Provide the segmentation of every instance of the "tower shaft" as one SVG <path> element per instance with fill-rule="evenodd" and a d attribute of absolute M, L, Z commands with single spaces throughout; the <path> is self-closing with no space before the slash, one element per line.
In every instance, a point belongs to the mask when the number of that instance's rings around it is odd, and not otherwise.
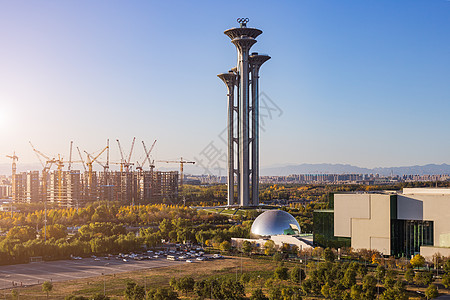
<path fill-rule="evenodd" d="M 238 196 L 237 200 L 240 206 L 259 206 L 259 100 L 258 95 L 259 91 L 258 80 L 259 76 L 258 72 L 261 65 L 270 58 L 266 55 L 250 54 L 250 49 L 256 42 L 256 37 L 263 32 L 258 29 L 245 27 L 249 19 L 237 19 L 241 24 L 241 28 L 235 28 L 224 31 L 236 47 L 238 54 L 237 68 L 233 68 L 234 72 L 225 73 L 217 75 L 227 84 L 228 94 L 228 190 L 228 205 L 232 205 L 236 203 L 234 197 L 234 180 L 236 174 L 237 176 L 237 184 Z M 234 117 L 236 111 L 237 117 L 237 130 L 235 130 Z M 237 140 L 237 154 L 235 153 L 234 144 Z M 235 163 L 237 160 L 237 169 L 235 169 Z M 237 109 L 233 106 L 236 101 Z M 236 85 L 236 93 L 233 92 Z M 236 131 L 237 136 L 233 137 Z M 235 102 L 235 94 L 237 98 Z"/>

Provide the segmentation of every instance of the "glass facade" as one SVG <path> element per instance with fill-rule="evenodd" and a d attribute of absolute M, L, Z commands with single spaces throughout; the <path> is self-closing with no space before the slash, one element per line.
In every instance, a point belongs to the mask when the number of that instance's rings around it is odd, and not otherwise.
<path fill-rule="evenodd" d="M 314 211 L 313 218 L 313 232 L 314 244 L 323 247 L 331 247 L 335 248 L 344 247 L 351 247 L 351 239 L 343 237 L 334 237 L 334 210 L 318 210 Z"/>
<path fill-rule="evenodd" d="M 420 246 L 425 245 L 433 245 L 433 221 L 411 220 L 391 220 L 391 247 L 392 255 L 409 258 L 413 255 L 420 253 Z"/>

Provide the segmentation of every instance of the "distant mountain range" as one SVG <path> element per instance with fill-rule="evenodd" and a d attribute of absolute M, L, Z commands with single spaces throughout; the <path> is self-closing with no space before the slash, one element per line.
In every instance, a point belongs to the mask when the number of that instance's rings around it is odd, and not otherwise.
<path fill-rule="evenodd" d="M 347 164 L 328 164 L 325 163 L 321 164 L 309 164 L 289 165 L 274 167 L 261 168 L 261 176 L 285 176 L 293 174 L 351 174 L 349 173 L 358 174 L 379 174 L 385 176 L 393 174 L 394 175 L 422 175 L 445 174 L 450 174 L 450 165 L 444 164 L 436 165 L 438 164 L 429 164 L 421 166 L 417 165 L 413 166 L 393 167 L 382 167 L 370 169 L 371 168 L 363 168 Z"/>
<path fill-rule="evenodd" d="M 262 167 L 260 172 L 262 176 L 285 176 L 293 174 L 379 174 L 385 176 L 392 174 L 397 175 L 422 175 L 445 174 L 450 174 L 450 165 L 446 164 L 429 164 L 421 166 L 417 165 L 413 166 L 394 167 L 372 168 L 374 169 L 360 167 L 347 164 L 331 164 L 324 163 L 320 164 L 305 164 L 287 165 L 268 167 Z M 205 169 L 195 165 L 185 165 L 185 174 L 194 174 L 199 175 L 205 173 Z M 18 164 L 18 172 L 22 172 L 28 170 L 41 170 L 42 168 L 40 164 Z M 11 175 L 11 165 L 7 163 L 0 163 L 0 174 Z M 226 170 L 222 170 L 220 175 L 225 176 L 226 174 Z M 170 170 L 161 166 L 160 170 L 163 171 Z M 100 171 L 101 167 L 94 167 L 95 170 Z M 174 166 L 171 170 L 178 170 L 178 167 Z M 80 169 L 80 166 L 76 166 L 76 169 Z"/>

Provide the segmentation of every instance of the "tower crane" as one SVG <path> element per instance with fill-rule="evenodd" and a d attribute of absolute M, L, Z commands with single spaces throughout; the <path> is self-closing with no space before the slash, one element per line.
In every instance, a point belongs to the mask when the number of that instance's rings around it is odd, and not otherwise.
<path fill-rule="evenodd" d="M 15 201 L 16 199 L 16 187 L 15 183 L 16 167 L 16 163 L 18 160 L 19 159 L 18 156 L 17 157 L 14 150 L 13 155 L 7 155 L 5 156 L 11 159 L 12 159 L 12 200 Z"/>
<path fill-rule="evenodd" d="M 42 176 L 43 180 L 42 181 L 42 200 L 44 203 L 44 239 L 46 242 L 46 236 L 47 214 L 47 198 L 46 200 L 47 192 L 47 174 L 51 167 L 53 163 L 57 163 L 57 160 L 54 158 L 50 159 L 49 157 L 38 150 L 32 145 L 31 141 L 29 141 L 29 143 L 41 163 L 42 167 L 43 167 Z M 40 156 L 41 156 L 46 159 L 45 165 L 43 162 Z"/>
<path fill-rule="evenodd" d="M 137 163 L 138 165 L 137 169 L 138 167 L 141 171 L 144 166 L 147 160 L 149 163 L 150 171 L 153 171 L 154 167 L 155 167 L 154 162 L 154 160 L 150 160 L 150 155 L 157 141 L 156 139 L 155 139 L 149 151 L 148 152 L 145 144 L 143 140 L 142 142 L 145 153 L 146 156 L 143 161 L 142 164 Z"/>
<path fill-rule="evenodd" d="M 132 153 L 134 148 L 135 140 L 136 139 L 134 136 L 132 143 L 128 158 L 128 160 L 125 159 L 124 156 L 123 152 L 119 139 L 116 139 L 120 151 L 121 157 L 121 170 L 120 170 L 122 173 L 125 167 L 125 172 L 127 172 L 128 174 L 131 165 L 133 165 L 134 164 L 130 162 L 131 160 Z"/>
<path fill-rule="evenodd" d="M 195 164 L 195 162 L 193 161 L 189 161 L 183 160 L 182 156 L 179 161 L 161 160 L 157 162 L 172 163 L 179 163 L 180 165 L 180 191 L 182 191 L 183 187 L 183 174 L 184 164 Z"/>
<path fill-rule="evenodd" d="M 51 158 L 36 149 L 30 141 L 29 143 L 39 160 L 43 168 L 42 173 L 42 199 L 46 204 L 47 188 L 47 176 L 48 172 L 51 168 L 52 164 L 57 163 L 57 161 L 55 158 Z M 44 163 L 41 158 L 41 156 L 46 159 L 45 164 Z"/>
<path fill-rule="evenodd" d="M 86 164 L 88 167 L 88 182 L 90 188 L 92 184 L 92 166 L 93 164 L 97 159 L 102 154 L 110 147 L 108 146 L 107 146 L 104 148 L 95 156 L 85 151 L 84 151 L 87 155 L 87 160 Z"/>
<path fill-rule="evenodd" d="M 73 141 L 71 141 L 70 144 L 69 160 L 68 162 L 69 166 L 68 164 L 68 169 L 69 173 L 71 171 L 72 157 L 72 151 Z"/>
<path fill-rule="evenodd" d="M 85 163 L 80 150 L 78 146 L 77 145 L 77 150 L 79 154 L 82 164 L 83 167 L 85 172 L 87 171 Z"/>

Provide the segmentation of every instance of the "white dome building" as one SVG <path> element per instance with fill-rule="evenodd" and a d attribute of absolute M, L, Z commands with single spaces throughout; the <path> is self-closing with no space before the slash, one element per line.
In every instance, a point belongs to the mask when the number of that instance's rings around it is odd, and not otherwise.
<path fill-rule="evenodd" d="M 270 210 L 263 213 L 256 218 L 252 225 L 250 234 L 252 238 L 268 238 L 275 235 L 297 235 L 301 233 L 300 225 L 297 221 L 292 215 L 287 212 L 280 210 Z"/>
<path fill-rule="evenodd" d="M 232 247 L 240 247 L 244 241 L 248 241 L 254 244 L 258 247 L 263 248 L 265 244 L 268 240 L 272 240 L 276 246 L 281 247 L 285 244 L 296 246 L 300 249 L 304 249 L 311 248 L 313 243 L 312 234 L 301 234 L 301 230 L 298 222 L 292 215 L 287 212 L 280 210 L 268 210 L 257 217 L 252 224 L 250 235 L 251 239 L 241 238 L 232 238 Z"/>

